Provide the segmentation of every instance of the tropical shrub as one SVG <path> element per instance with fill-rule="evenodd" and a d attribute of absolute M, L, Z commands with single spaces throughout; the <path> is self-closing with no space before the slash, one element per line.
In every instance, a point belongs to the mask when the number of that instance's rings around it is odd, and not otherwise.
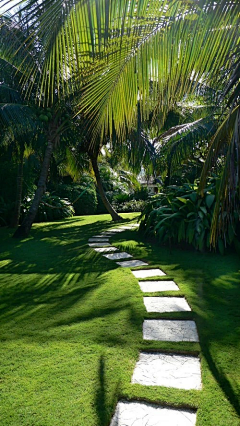
<path fill-rule="evenodd" d="M 60 198 L 59 196 L 50 194 L 51 193 L 45 193 L 42 198 L 39 207 L 35 220 L 35 222 L 46 222 L 61 219 L 68 217 L 72 217 L 74 214 L 74 209 L 70 201 L 67 199 Z M 23 215 L 27 213 L 32 203 L 33 195 L 26 197 L 23 201 L 22 210 L 23 208 Z"/>
<path fill-rule="evenodd" d="M 137 212 L 139 212 L 143 211 L 144 208 L 146 203 L 142 200 L 130 200 L 132 201 L 128 201 L 121 203 L 113 203 L 113 205 L 115 209 L 118 213 Z"/>
<path fill-rule="evenodd" d="M 162 193 L 155 196 L 147 203 L 140 217 L 140 229 L 144 231 L 147 235 L 155 236 L 161 243 L 177 244 L 182 242 L 188 244 L 201 251 L 205 249 L 210 249 L 210 233 L 211 225 L 216 199 L 216 182 L 212 180 L 204 191 L 204 197 L 200 196 L 197 191 L 197 187 L 192 184 L 185 184 L 180 187 L 174 186 L 170 186 L 163 190 Z M 223 254 L 226 246 L 231 244 L 234 240 L 236 227 L 238 219 L 237 214 L 228 221 L 228 225 L 224 233 L 218 237 L 217 248 Z"/>
<path fill-rule="evenodd" d="M 139 189 L 135 189 L 134 193 L 132 199 L 133 197 L 133 199 L 138 201 L 139 200 L 144 201 L 142 200 L 147 200 L 149 196 L 148 188 L 143 186 L 142 185 Z"/>
<path fill-rule="evenodd" d="M 73 184 L 62 184 L 58 186 L 57 193 L 59 195 L 70 200 L 74 207 L 75 213 L 77 215 L 84 215 L 95 214 L 97 207 L 97 198 L 95 186 L 90 184 L 89 185 L 85 184 L 77 184 L 71 183 Z"/>

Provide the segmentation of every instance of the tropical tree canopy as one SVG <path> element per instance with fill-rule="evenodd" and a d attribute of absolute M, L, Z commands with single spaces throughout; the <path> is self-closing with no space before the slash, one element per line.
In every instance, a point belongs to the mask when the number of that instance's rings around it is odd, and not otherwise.
<path fill-rule="evenodd" d="M 112 0 L 61 0 L 36 2 L 29 0 L 21 3 L 21 18 L 28 30 L 28 38 L 20 45 L 19 37 L 14 40 L 14 32 L 18 28 L 11 29 L 11 43 L 1 51 L 1 56 L 15 62 L 17 69 L 23 73 L 22 82 L 26 97 L 30 96 L 33 86 L 37 85 L 36 95 L 37 101 L 46 105 L 51 105 L 57 95 L 64 98 L 74 91 L 81 94 L 77 110 L 91 119 L 91 128 L 94 134 L 113 135 L 113 122 L 118 135 L 125 136 L 125 129 L 135 124 L 138 116 L 137 106 L 139 102 L 142 118 L 147 119 L 154 110 L 153 118 L 161 112 L 163 119 L 170 108 L 200 82 L 204 85 L 215 83 L 220 70 L 227 70 L 231 64 L 231 57 L 227 60 L 230 51 L 235 51 L 237 42 L 237 18 L 238 2 L 226 1 L 197 1 L 121 0 L 117 2 Z M 24 58 L 19 62 L 19 52 Z"/>
<path fill-rule="evenodd" d="M 76 114 L 81 120 L 88 124 L 86 131 L 89 146 L 96 146 L 107 138 L 125 139 L 134 128 L 139 129 L 139 122 L 150 121 L 161 127 L 168 113 L 190 93 L 204 93 L 214 88 L 215 100 L 225 108 L 230 107 L 230 119 L 227 118 L 213 140 L 202 176 L 201 189 L 206 181 L 206 176 L 216 156 L 225 152 L 226 163 L 220 187 L 223 195 L 217 200 L 213 223 L 217 223 L 220 204 L 224 212 L 229 191 L 235 191 L 239 182 L 239 161 L 235 159 L 239 152 L 239 113 L 238 100 L 239 96 L 238 31 L 239 1 L 187 0 L 124 0 L 44 0 L 40 1 L 22 0 L 17 3 L 21 8 L 11 16 L 0 16 L 0 59 L 16 70 L 15 75 L 21 86 L 22 95 L 27 99 L 34 99 L 37 104 L 46 108 L 58 105 L 70 98 Z M 12 5 L 17 2 L 2 0 L 0 4 L 9 5 L 10 11 Z M 224 141 L 228 141 L 226 149 Z M 190 123 L 191 128 L 196 127 Z"/>

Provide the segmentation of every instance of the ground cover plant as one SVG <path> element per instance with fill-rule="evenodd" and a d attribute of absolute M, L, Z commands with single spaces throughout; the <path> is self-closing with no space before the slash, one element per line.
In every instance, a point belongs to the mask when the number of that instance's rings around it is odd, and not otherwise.
<path fill-rule="evenodd" d="M 162 248 L 154 242 L 147 242 L 138 231 L 126 231 L 111 238 L 113 243 L 138 258 L 149 262 L 150 266 L 160 266 L 167 274 L 168 278 L 174 278 L 180 288 L 178 295 L 184 295 L 194 312 L 154 315 L 156 317 L 181 318 L 195 318 L 201 343 L 187 343 L 147 342 L 142 340 L 142 323 L 144 318 L 153 316 L 145 312 L 142 295 L 136 279 L 128 269 L 118 267 L 115 263 L 102 257 L 87 246 L 88 238 L 113 226 L 107 215 L 68 218 L 54 223 L 34 224 L 31 237 L 17 241 L 10 238 L 10 231 L 5 228 L 0 229 L 1 249 L 0 257 L 1 337 L 1 387 L 2 399 L 0 411 L 1 425 L 74 425 L 105 426 L 109 424 L 117 402 L 122 397 L 146 400 L 172 406 L 198 408 L 197 426 L 229 425 L 238 426 L 239 402 L 238 396 L 239 344 L 237 330 L 239 314 L 238 305 L 240 273 L 239 268 L 239 259 L 235 253 L 228 253 L 223 256 L 211 253 L 203 253 Z M 155 350 L 200 354 L 201 358 L 203 391 L 189 391 L 160 387 L 145 387 L 130 384 L 131 376 L 140 350 Z M 133 219 L 137 215 L 123 214 L 124 219 Z M 163 295 L 173 295 L 173 291 Z"/>

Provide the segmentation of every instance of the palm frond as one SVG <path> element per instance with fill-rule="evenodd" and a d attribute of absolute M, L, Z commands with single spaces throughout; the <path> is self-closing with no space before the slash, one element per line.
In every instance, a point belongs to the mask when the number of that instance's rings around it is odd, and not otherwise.
<path fill-rule="evenodd" d="M 156 151 L 160 159 L 160 163 L 161 172 L 163 173 L 167 165 L 168 169 L 169 177 L 177 171 L 183 164 L 186 161 L 193 157 L 201 163 L 205 162 L 201 155 L 197 152 L 206 150 L 207 143 L 206 142 L 209 138 L 216 130 L 216 125 L 212 117 L 205 117 L 207 118 L 195 120 L 196 121 L 172 127 L 167 131 L 163 133 L 153 141 Z"/>
<path fill-rule="evenodd" d="M 202 195 L 206 184 L 207 175 L 208 175 L 213 165 L 222 152 L 226 151 L 223 168 L 220 180 L 211 227 L 211 244 L 215 247 L 218 235 L 224 236 L 227 223 L 231 220 L 233 213 L 239 215 L 239 202 L 235 202 L 240 196 L 240 172 L 240 108 L 239 104 L 224 121 L 215 134 L 212 140 L 204 166 L 202 172 L 199 186 L 199 190 Z"/>
<path fill-rule="evenodd" d="M 31 109 L 26 105 L 14 103 L 15 104 L 5 103 L 0 103 L 0 115 L 1 135 L 7 134 L 9 131 L 13 136 L 14 138 L 18 140 L 22 139 L 23 141 L 27 140 L 26 135 L 31 139 L 35 137 L 36 133 L 41 131 L 41 124 L 37 121 L 35 116 Z M 1 142 L 8 140 L 10 140 L 5 137 Z"/>
<path fill-rule="evenodd" d="M 113 119 L 118 135 L 124 135 L 126 126 L 130 127 L 137 119 L 136 103 L 140 101 L 142 118 L 146 119 L 153 108 L 164 113 L 184 94 L 193 89 L 197 81 L 213 78 L 222 66 L 230 46 L 234 46 L 236 38 L 236 5 L 222 0 L 216 4 L 208 1 L 198 3 L 182 1 L 173 2 L 152 0 L 109 1 L 103 0 L 53 1 L 45 0 L 39 4 L 29 1 L 23 9 L 24 20 L 28 23 L 29 34 L 23 46 L 26 51 L 24 59 L 19 66 L 20 69 L 26 68 L 26 60 L 37 39 L 37 59 L 28 66 L 23 81 L 28 93 L 33 89 L 32 80 L 38 81 L 38 93 L 44 103 L 53 103 L 55 95 L 64 96 L 81 87 L 83 88 L 79 110 L 92 120 L 92 128 L 96 134 L 111 134 Z M 17 52 L 25 53 L 18 47 Z"/>

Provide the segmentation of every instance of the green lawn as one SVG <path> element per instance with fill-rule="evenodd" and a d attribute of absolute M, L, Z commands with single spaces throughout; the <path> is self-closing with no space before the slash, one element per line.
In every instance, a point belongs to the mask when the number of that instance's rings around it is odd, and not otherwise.
<path fill-rule="evenodd" d="M 45 224 L 35 224 L 29 238 L 20 241 L 10 238 L 10 230 L 0 228 L 0 299 L 1 361 L 0 382 L 1 392 L 0 425 L 55 425 L 108 426 L 118 398 L 142 399 L 180 407 L 198 408 L 198 426 L 239 426 L 239 327 L 240 260 L 235 254 L 220 255 L 176 250 L 170 251 L 145 241 L 137 231 L 126 231 L 113 237 L 111 241 L 137 258 L 148 261 L 151 266 L 160 266 L 180 287 L 180 294 L 185 295 L 194 312 L 158 315 L 146 314 L 143 303 L 143 297 L 136 279 L 129 269 L 122 269 L 87 246 L 88 238 L 112 226 L 108 215 L 73 218 L 58 222 Z M 188 391 L 159 387 L 147 387 L 129 384 L 139 351 L 144 349 L 184 353 L 200 354 L 202 365 L 203 391 Z M 142 322 L 145 317 L 192 318 L 196 321 L 201 343 L 189 343 L 143 342 L 142 337 Z M 135 214 L 124 214 L 124 218 L 133 219 Z M 163 295 L 177 295 L 174 291 Z"/>

